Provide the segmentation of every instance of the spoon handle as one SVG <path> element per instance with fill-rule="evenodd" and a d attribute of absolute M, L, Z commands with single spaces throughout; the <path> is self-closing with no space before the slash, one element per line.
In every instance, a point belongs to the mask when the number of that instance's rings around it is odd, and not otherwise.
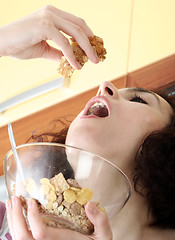
<path fill-rule="evenodd" d="M 24 181 L 24 177 L 22 168 L 21 163 L 19 159 L 18 153 L 17 153 L 15 140 L 13 132 L 11 123 L 9 123 L 8 126 L 8 132 L 10 141 L 12 148 L 12 149 L 14 156 L 17 166 L 17 168 L 19 171 L 20 177 L 22 180 L 23 181 Z"/>

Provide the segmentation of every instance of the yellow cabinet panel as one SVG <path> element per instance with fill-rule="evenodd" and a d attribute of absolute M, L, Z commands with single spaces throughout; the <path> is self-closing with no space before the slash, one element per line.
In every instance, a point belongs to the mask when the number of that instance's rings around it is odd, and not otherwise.
<path fill-rule="evenodd" d="M 132 27 L 131 46 L 130 50 L 129 69 L 130 72 L 141 67 L 149 64 L 156 61 L 175 53 L 175 0 L 134 0 L 134 10 Z"/>

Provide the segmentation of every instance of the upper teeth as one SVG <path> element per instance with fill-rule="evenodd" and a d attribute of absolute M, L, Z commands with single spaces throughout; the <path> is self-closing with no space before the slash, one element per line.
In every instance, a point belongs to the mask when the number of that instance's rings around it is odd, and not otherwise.
<path fill-rule="evenodd" d="M 106 105 L 101 102 L 97 102 L 95 103 L 90 107 L 106 107 L 104 106 Z"/>
<path fill-rule="evenodd" d="M 90 107 L 88 112 L 91 113 L 92 113 L 94 108 L 105 107 L 107 106 L 101 102 L 97 102 L 95 103 Z"/>

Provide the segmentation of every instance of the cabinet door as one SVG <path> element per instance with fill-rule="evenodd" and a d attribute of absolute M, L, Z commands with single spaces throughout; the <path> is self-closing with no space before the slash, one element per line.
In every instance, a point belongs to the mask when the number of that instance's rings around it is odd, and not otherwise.
<path fill-rule="evenodd" d="M 175 0 L 135 0 L 134 3 L 134 7 L 132 27 L 131 46 L 130 51 L 129 68 L 129 72 L 140 68 L 154 62 L 169 56 L 175 53 L 175 13 L 174 15 L 175 7 Z"/>

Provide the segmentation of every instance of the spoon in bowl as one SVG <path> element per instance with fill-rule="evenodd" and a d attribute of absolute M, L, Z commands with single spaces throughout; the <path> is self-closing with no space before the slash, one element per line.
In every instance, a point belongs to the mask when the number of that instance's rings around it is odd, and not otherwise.
<path fill-rule="evenodd" d="M 14 153 L 14 158 L 16 162 L 17 168 L 19 172 L 19 179 L 22 181 L 24 181 L 24 176 L 20 160 L 19 159 L 18 153 L 17 153 L 15 140 L 13 132 L 11 123 L 9 123 L 8 126 L 8 131 L 10 142 L 12 147 L 13 155 Z"/>

